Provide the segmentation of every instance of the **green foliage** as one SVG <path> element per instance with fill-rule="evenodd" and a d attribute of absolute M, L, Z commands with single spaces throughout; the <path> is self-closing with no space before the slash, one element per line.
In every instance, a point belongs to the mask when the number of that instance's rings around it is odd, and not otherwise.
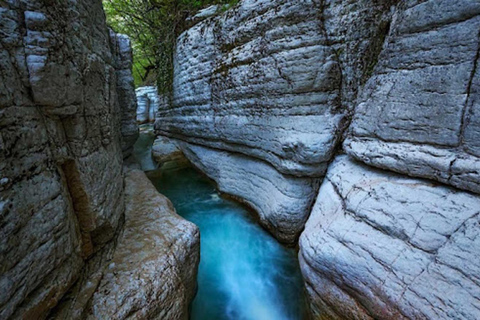
<path fill-rule="evenodd" d="M 239 0 L 103 0 L 108 24 L 117 32 L 125 34 L 131 38 L 132 42 L 134 60 L 133 71 L 136 86 L 157 83 L 160 93 L 169 94 L 172 88 L 173 72 L 173 56 L 177 36 L 187 28 L 186 19 L 195 14 L 201 9 L 214 4 L 221 4 L 223 8 L 227 8 L 235 4 Z"/>

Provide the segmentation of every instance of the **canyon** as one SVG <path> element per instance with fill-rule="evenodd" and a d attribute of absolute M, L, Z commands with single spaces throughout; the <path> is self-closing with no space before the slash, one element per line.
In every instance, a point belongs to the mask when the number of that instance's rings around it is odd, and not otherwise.
<path fill-rule="evenodd" d="M 201 237 L 198 227 L 178 215 L 172 203 L 156 189 L 143 171 L 189 162 L 216 183 L 219 191 L 236 199 L 257 214 L 258 223 L 281 243 L 299 249 L 298 257 L 312 319 L 480 319 L 480 69 L 480 2 L 476 0 L 304 0 L 242 0 L 226 11 L 210 7 L 191 19 L 191 26 L 179 36 L 174 60 L 173 97 L 169 103 L 155 93 L 156 87 L 134 88 L 132 73 L 132 51 L 129 38 L 108 29 L 101 1 L 70 1 L 10 0 L 0 2 L 0 297 L 0 319 L 189 319 L 189 306 L 195 296 Z M 154 129 L 143 143 L 150 144 L 155 161 L 137 164 L 133 157 L 141 123 L 154 122 Z"/>
<path fill-rule="evenodd" d="M 158 112 L 155 127 L 159 134 L 174 139 L 192 163 L 217 183 L 220 190 L 239 198 L 258 212 L 260 223 L 283 243 L 294 244 L 299 239 L 299 258 L 314 319 L 476 319 L 480 317 L 479 236 L 480 219 L 479 99 L 480 2 L 476 1 L 409 0 L 405 1 L 294 1 L 244 0 L 227 12 L 206 17 L 179 37 L 176 56 L 173 105 Z"/>

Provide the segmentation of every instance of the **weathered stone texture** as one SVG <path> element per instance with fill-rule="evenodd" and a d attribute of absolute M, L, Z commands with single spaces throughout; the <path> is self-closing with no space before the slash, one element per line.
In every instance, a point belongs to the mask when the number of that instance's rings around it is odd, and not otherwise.
<path fill-rule="evenodd" d="M 422 180 L 406 178 L 390 172 L 376 170 L 354 162 L 346 156 L 339 156 L 330 167 L 300 241 L 300 261 L 315 315 L 320 319 L 343 318 L 368 319 L 477 319 L 480 315 L 480 264 L 477 258 L 480 251 L 480 200 L 478 196 Z"/>
<path fill-rule="evenodd" d="M 397 11 L 373 76 L 366 84 L 356 109 L 349 139 L 345 143 L 346 151 L 355 158 L 368 164 L 414 176 L 432 179 L 478 193 L 480 192 L 480 152 L 478 140 L 480 129 L 478 115 L 480 74 L 478 70 L 480 41 L 480 3 L 474 0 L 450 1 L 404 1 Z"/>
<path fill-rule="evenodd" d="M 304 226 L 305 222 L 318 190 L 319 180 L 289 176 L 281 173 L 267 163 L 242 155 L 184 143 L 179 144 L 184 153 L 199 169 L 216 182 L 220 191 L 236 196 L 253 208 L 259 214 L 260 222 L 280 241 L 291 244 L 295 243 Z"/>
<path fill-rule="evenodd" d="M 0 319 L 23 317 L 27 319 L 43 318 L 77 278 L 85 260 L 112 238 L 119 225 L 123 212 L 123 194 L 120 107 L 117 97 L 117 66 L 111 53 L 110 40 L 101 1 L 55 2 L 49 5 L 42 1 L 21 1 L 11 0 L 0 3 L 0 182 Z"/>
<path fill-rule="evenodd" d="M 326 0 L 322 1 L 244 0 L 231 10 L 221 14 L 213 10 L 179 38 L 176 57 L 173 106 L 158 113 L 156 128 L 158 133 L 186 142 L 180 145 L 189 159 L 218 183 L 220 190 L 240 197 L 258 211 L 262 223 L 281 239 L 294 239 L 295 230 L 300 230 L 316 194 L 311 187 L 322 178 L 330 162 L 334 160 L 300 240 L 300 259 L 314 313 L 317 318 L 390 319 L 394 318 L 437 319 L 476 319 L 480 317 L 480 291 L 478 278 L 480 187 L 480 72 L 478 68 L 480 41 L 480 1 L 419 0 L 383 1 Z M 382 171 L 353 162 L 348 156 L 366 164 L 390 171 Z M 441 186 L 419 178 L 425 178 L 445 184 Z M 347 154 L 333 159 L 343 148 Z M 407 178 L 391 171 L 414 177 Z"/>
<path fill-rule="evenodd" d="M 197 269 L 200 257 L 200 246 L 199 231 L 196 226 L 177 215 L 170 201 L 158 192 L 142 171 L 132 170 L 126 173 L 125 182 L 125 195 L 126 201 L 125 224 L 122 236 L 119 240 L 112 260 L 106 269 L 102 279 L 90 303 L 91 312 L 86 319 L 188 319 L 188 307 L 195 294 Z"/>
<path fill-rule="evenodd" d="M 116 34 L 110 30 L 110 35 L 112 50 L 114 54 L 114 58 L 116 71 L 117 87 L 116 91 L 121 110 L 121 123 L 122 145 L 122 150 L 125 158 L 132 154 L 133 146 L 139 135 L 139 131 L 136 119 L 137 105 L 137 101 L 135 92 L 134 81 L 132 73 L 132 61 L 133 61 L 131 44 L 129 39 L 127 36 L 120 34 Z"/>
<path fill-rule="evenodd" d="M 328 11 L 318 1 L 248 0 L 219 16 L 206 19 L 185 32 L 178 40 L 175 70 L 173 109 L 159 111 L 156 128 L 161 134 L 185 140 L 189 142 L 234 152 L 239 152 L 270 163 L 280 172 L 297 176 L 322 176 L 332 156 L 341 133 L 348 108 L 342 101 L 342 86 L 350 86 L 362 73 L 359 61 L 363 61 L 363 56 L 355 60 L 338 53 L 356 45 L 359 53 L 370 43 L 385 10 L 383 5 L 378 5 L 371 1 L 365 1 L 365 19 L 357 19 L 360 8 L 351 3 L 341 14 L 345 15 L 344 20 L 338 23 L 361 21 L 364 28 L 362 33 L 355 29 L 359 22 L 348 28 L 325 29 L 330 26 L 324 22 L 324 14 L 329 14 L 337 20 L 336 3 L 329 3 Z M 342 72 L 344 62 L 349 74 L 343 85 Z M 335 34 L 334 42 L 329 39 L 329 32 Z"/>
<path fill-rule="evenodd" d="M 210 14 L 183 34 L 178 39 L 175 69 L 173 107 L 158 111 L 155 127 L 158 133 L 194 144 L 233 153 L 228 159 L 242 159 L 269 172 L 268 183 L 273 186 L 278 182 L 283 186 L 301 180 L 304 187 L 293 187 L 285 198 L 281 190 L 275 206 L 260 203 L 274 198 L 266 192 L 250 188 L 252 179 L 262 185 L 263 178 L 255 176 L 255 172 L 241 176 L 242 169 L 235 169 L 235 164 L 228 167 L 244 189 L 227 187 L 214 177 L 227 193 L 233 193 L 254 204 L 267 228 L 271 230 L 278 226 L 278 231 L 271 231 L 283 240 L 293 241 L 302 229 L 315 195 L 312 188 L 323 175 L 336 150 L 353 109 L 356 92 L 381 48 L 391 18 L 390 3 L 378 3 L 374 1 L 321 1 L 248 0 L 220 15 Z M 279 187 L 283 191 L 289 188 Z"/>

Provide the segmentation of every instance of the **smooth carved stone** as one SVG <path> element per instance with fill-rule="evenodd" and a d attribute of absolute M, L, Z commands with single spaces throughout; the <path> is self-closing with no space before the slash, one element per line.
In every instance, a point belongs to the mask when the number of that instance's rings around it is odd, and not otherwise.
<path fill-rule="evenodd" d="M 279 173 L 270 164 L 242 155 L 179 142 L 179 144 L 185 155 L 191 162 L 217 183 L 219 190 L 228 194 L 238 197 L 258 212 L 261 224 L 265 227 L 280 241 L 291 244 L 295 243 L 304 225 L 317 192 L 319 183 L 319 179 L 293 177 Z"/>
<path fill-rule="evenodd" d="M 339 156 L 330 167 L 300 241 L 300 261 L 313 311 L 317 319 L 449 319 L 453 318 L 476 319 L 480 318 L 480 262 L 477 255 L 480 250 L 480 237 L 478 231 L 480 227 L 480 196 L 421 180 L 403 177 L 394 173 L 374 169 L 352 161 L 346 156 Z"/>
<path fill-rule="evenodd" d="M 187 166 L 189 162 L 188 161 L 182 151 L 178 146 L 176 142 L 171 139 L 162 136 L 158 136 L 155 140 L 152 147 L 152 156 L 155 161 L 164 169 L 170 168 L 170 169 L 182 167 Z"/>
<path fill-rule="evenodd" d="M 347 152 L 358 160 L 374 166 L 414 176 L 432 179 L 480 194 L 480 149 L 479 145 L 480 127 L 478 114 L 480 109 L 480 73 L 478 69 L 480 44 L 480 2 L 471 0 L 464 0 L 453 2 L 446 0 L 432 1 L 409 1 L 398 11 L 372 77 L 366 84 L 356 109 L 349 136 L 344 146 Z"/>
<path fill-rule="evenodd" d="M 175 320 L 188 319 L 188 307 L 195 294 L 197 270 L 200 256 L 199 230 L 196 226 L 177 215 L 170 201 L 158 192 L 141 170 L 129 170 L 125 177 L 125 198 L 126 206 L 124 231 L 118 242 L 115 252 L 91 301 L 91 312 L 86 319 L 170 319 Z"/>
<path fill-rule="evenodd" d="M 156 129 L 160 134 L 215 148 L 242 153 L 266 161 L 283 173 L 301 176 L 322 176 L 337 142 L 337 131 L 344 115 L 342 108 L 338 105 L 341 71 L 332 49 L 328 47 L 326 39 L 319 23 L 318 10 L 313 1 L 300 2 L 288 1 L 249 1 L 242 1 L 235 7 L 223 14 L 206 19 L 182 34 L 178 40 L 175 70 L 173 108 L 159 111 Z"/>

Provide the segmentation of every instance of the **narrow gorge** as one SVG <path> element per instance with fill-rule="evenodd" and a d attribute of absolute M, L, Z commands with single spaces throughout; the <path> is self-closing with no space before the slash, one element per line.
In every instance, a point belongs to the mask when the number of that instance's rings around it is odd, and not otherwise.
<path fill-rule="evenodd" d="M 139 42 L 111 29 L 101 0 L 0 0 L 0 303 L 0 319 L 260 319 L 480 319 L 480 51 L 480 0 L 300 0 L 179 1 L 173 3 L 201 6 L 191 16 L 175 11 L 184 23 L 174 43 L 170 87 L 159 77 L 151 81 L 150 67 L 138 83 Z M 129 7 L 147 2 L 147 12 L 165 12 L 163 0 L 122 1 Z M 140 14 L 134 19 L 150 19 Z"/>

